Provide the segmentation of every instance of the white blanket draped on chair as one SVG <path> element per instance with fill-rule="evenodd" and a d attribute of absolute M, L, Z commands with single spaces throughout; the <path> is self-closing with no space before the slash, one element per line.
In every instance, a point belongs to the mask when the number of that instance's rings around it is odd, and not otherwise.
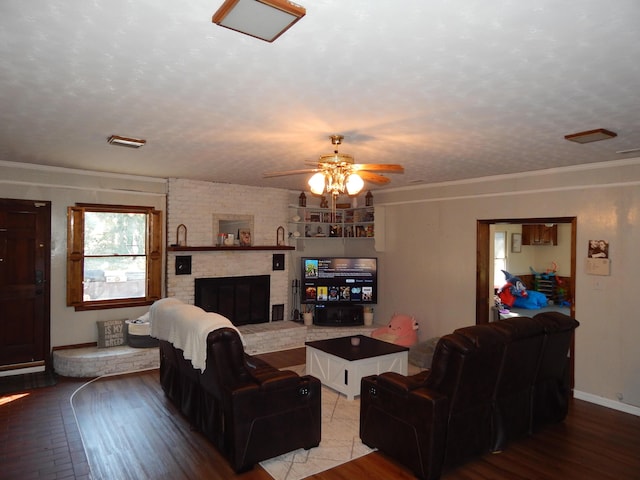
<path fill-rule="evenodd" d="M 185 359 L 190 360 L 194 368 L 204 372 L 206 365 L 206 340 L 209 333 L 214 330 L 225 327 L 232 328 L 238 332 L 244 344 L 244 340 L 238 330 L 229 319 L 217 313 L 207 312 L 196 306 L 187 304 L 173 297 L 169 297 L 154 302 L 150 309 L 151 335 L 156 338 L 167 341 L 183 351 Z"/>

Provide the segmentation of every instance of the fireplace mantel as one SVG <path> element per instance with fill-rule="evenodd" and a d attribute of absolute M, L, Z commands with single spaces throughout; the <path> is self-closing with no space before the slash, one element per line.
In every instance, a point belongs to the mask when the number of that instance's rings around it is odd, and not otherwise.
<path fill-rule="evenodd" d="M 261 251 L 269 250 L 273 251 L 280 250 L 295 250 L 294 246 L 265 245 L 267 246 L 171 246 L 167 247 L 168 251 L 180 252 L 197 251 L 252 251 L 263 250 Z"/>

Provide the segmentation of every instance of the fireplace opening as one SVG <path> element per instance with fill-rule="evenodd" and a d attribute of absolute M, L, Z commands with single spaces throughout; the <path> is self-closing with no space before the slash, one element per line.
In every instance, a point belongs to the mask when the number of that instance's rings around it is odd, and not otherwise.
<path fill-rule="evenodd" d="M 260 275 L 258 276 L 224 277 L 202 278 L 195 279 L 194 304 L 206 311 L 218 313 L 226 317 L 236 326 L 269 322 L 270 300 L 270 275 Z"/>

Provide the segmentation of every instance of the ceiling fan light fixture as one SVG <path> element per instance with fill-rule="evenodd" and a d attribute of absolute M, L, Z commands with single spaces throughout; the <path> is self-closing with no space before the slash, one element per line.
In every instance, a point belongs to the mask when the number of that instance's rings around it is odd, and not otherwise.
<path fill-rule="evenodd" d="M 275 172 L 263 173 L 264 177 L 271 177 L 301 174 L 313 174 L 307 182 L 313 195 L 323 195 L 325 192 L 331 196 L 334 204 L 337 197 L 345 193 L 350 196 L 358 195 L 363 189 L 366 181 L 382 185 L 386 184 L 391 180 L 376 172 L 404 173 L 404 169 L 401 165 L 393 164 L 355 164 L 353 156 L 338 152 L 336 148 L 332 154 L 321 155 L 316 168 L 312 168 Z M 332 135 L 330 138 L 333 145 L 339 145 L 344 137 L 340 135 Z"/>
<path fill-rule="evenodd" d="M 319 163 L 350 164 L 354 164 L 354 157 L 348 154 L 340 153 L 336 150 L 334 153 L 330 154 L 321 155 L 319 159 Z"/>
<path fill-rule="evenodd" d="M 363 189 L 364 185 L 364 181 L 360 176 L 355 173 L 351 173 L 347 178 L 346 184 L 346 188 L 348 195 L 357 195 Z"/>
<path fill-rule="evenodd" d="M 132 148 L 140 148 L 146 144 L 146 140 L 126 137 L 115 135 L 111 135 L 108 139 L 108 143 L 114 145 L 122 146 Z"/>
<path fill-rule="evenodd" d="M 583 144 L 613 138 L 618 135 L 614 132 L 602 128 L 598 129 L 592 130 L 566 135 L 564 137 L 565 139 L 574 142 Z"/>
<path fill-rule="evenodd" d="M 243 33 L 271 43 L 281 35 L 306 14 L 305 8 L 287 0 L 226 0 L 215 13 L 212 18 L 212 22 L 223 27 Z"/>
<path fill-rule="evenodd" d="M 325 186 L 325 173 L 321 172 L 318 172 L 311 177 L 308 182 L 310 189 L 313 194 L 320 195 L 324 192 Z"/>

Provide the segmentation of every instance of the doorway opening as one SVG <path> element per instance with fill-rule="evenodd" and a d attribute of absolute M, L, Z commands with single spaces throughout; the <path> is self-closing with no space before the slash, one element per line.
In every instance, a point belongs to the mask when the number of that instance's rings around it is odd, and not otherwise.
<path fill-rule="evenodd" d="M 494 290 L 493 279 L 494 261 L 492 245 L 494 239 L 491 230 L 492 225 L 558 224 L 570 224 L 571 228 L 570 239 L 570 272 L 567 289 L 570 293 L 568 299 L 570 316 L 575 318 L 575 289 L 576 267 L 576 243 L 577 221 L 576 217 L 548 217 L 543 218 L 491 219 L 477 221 L 477 248 L 476 253 L 477 257 L 476 274 L 476 324 L 487 323 L 492 320 L 492 308 L 494 304 L 493 294 Z M 574 358 L 574 344 L 572 343 L 570 351 L 570 364 L 571 384 L 573 388 Z M 535 310 L 532 310 L 532 315 L 535 315 Z"/>
<path fill-rule="evenodd" d="M 571 294 L 567 300 L 570 305 L 571 316 L 575 315 L 575 304 L 574 300 L 575 290 L 576 260 L 576 230 L 577 226 L 576 217 L 554 217 L 550 218 L 497 219 L 479 220 L 477 224 L 477 248 L 476 291 L 476 324 L 487 323 L 492 319 L 490 315 L 493 304 L 494 280 L 494 272 L 495 260 L 492 245 L 494 238 L 491 232 L 491 226 L 538 224 L 567 224 L 571 225 L 570 251 L 569 282 L 567 289 Z M 509 241 L 508 235 L 504 240 Z"/>

